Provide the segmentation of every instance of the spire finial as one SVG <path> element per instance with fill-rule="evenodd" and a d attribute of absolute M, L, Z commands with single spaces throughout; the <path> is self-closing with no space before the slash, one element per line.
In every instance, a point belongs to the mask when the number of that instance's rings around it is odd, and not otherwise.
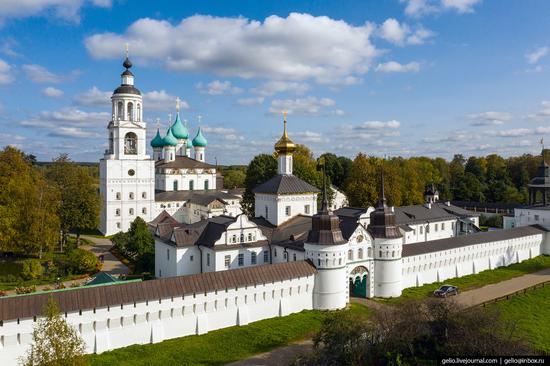
<path fill-rule="evenodd" d="M 128 58 L 129 52 L 129 45 L 126 41 L 125 46 L 125 54 L 126 58 Z"/>
<path fill-rule="evenodd" d="M 319 162 L 321 166 L 322 170 L 323 178 L 323 195 L 322 204 L 320 212 L 323 213 L 328 213 L 328 197 L 327 193 L 326 174 L 326 170 L 325 161 L 324 157 L 321 157 Z"/>
<path fill-rule="evenodd" d="M 384 183 L 384 168 L 382 164 L 381 169 L 381 185 L 380 189 L 379 206 L 381 208 L 386 207 L 386 201 Z"/>
<path fill-rule="evenodd" d="M 157 117 L 156 120 L 156 124 L 158 130 L 160 127 L 160 118 Z"/>
<path fill-rule="evenodd" d="M 199 125 L 201 124 L 202 116 L 203 115 L 199 115 L 197 116 Z"/>
<path fill-rule="evenodd" d="M 176 112 L 179 113 L 180 107 L 180 98 L 178 97 L 176 97 Z"/>
<path fill-rule="evenodd" d="M 287 132 L 286 128 L 287 122 L 286 120 L 287 112 L 288 111 L 284 110 L 283 111 L 284 125 L 283 136 L 285 137 L 287 136 Z"/>
<path fill-rule="evenodd" d="M 172 121 L 172 113 L 170 113 L 168 114 L 169 120 L 168 119 L 169 127 Z"/>

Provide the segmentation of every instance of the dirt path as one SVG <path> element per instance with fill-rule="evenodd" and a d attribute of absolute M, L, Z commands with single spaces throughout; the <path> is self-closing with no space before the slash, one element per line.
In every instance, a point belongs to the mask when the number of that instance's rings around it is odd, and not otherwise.
<path fill-rule="evenodd" d="M 289 365 L 297 357 L 311 352 L 313 344 L 312 340 L 305 340 L 286 346 L 277 348 L 269 352 L 256 355 L 246 359 L 227 364 L 227 366 L 276 366 Z"/>
<path fill-rule="evenodd" d="M 102 271 L 114 275 L 129 274 L 129 268 L 120 261 L 109 251 L 112 246 L 112 242 L 108 239 L 104 238 L 100 238 L 92 236 L 83 235 L 82 238 L 87 240 L 93 243 L 93 246 L 87 245 L 81 245 L 80 248 L 91 251 L 93 253 L 98 257 L 103 254 L 104 258 L 104 262 L 102 267 Z"/>
<path fill-rule="evenodd" d="M 487 301 L 508 295 L 521 290 L 550 280 L 550 268 L 548 268 L 543 270 L 504 281 L 461 293 L 453 298 L 460 304 L 467 307 L 478 305 Z"/>

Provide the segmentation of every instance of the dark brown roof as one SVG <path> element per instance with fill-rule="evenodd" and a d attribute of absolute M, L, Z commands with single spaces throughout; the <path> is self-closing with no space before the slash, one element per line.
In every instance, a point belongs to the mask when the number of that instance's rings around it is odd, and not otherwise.
<path fill-rule="evenodd" d="M 191 190 L 169 191 L 155 191 L 155 201 L 165 202 L 170 201 L 192 201 L 202 205 L 205 202 L 211 203 L 213 200 L 219 199 L 223 201 L 232 200 L 239 200 L 239 197 L 221 190 L 197 190 L 189 191 Z"/>
<path fill-rule="evenodd" d="M 240 287 L 299 278 L 313 275 L 316 271 L 313 265 L 306 261 L 297 261 L 276 264 L 272 264 L 199 274 L 158 279 L 149 281 L 86 287 L 47 293 L 33 294 L 0 298 L 0 320 L 4 321 L 21 318 L 27 318 L 43 314 L 45 306 L 50 296 L 58 302 L 61 312 L 68 312 L 128 304 L 145 301 L 155 301 L 168 298 Z"/>
<path fill-rule="evenodd" d="M 423 254 L 452 249 L 490 242 L 523 237 L 547 232 L 549 230 L 537 225 L 533 225 L 504 230 L 498 230 L 486 232 L 481 232 L 472 234 L 437 240 L 403 245 L 403 257 L 413 256 Z"/>
<path fill-rule="evenodd" d="M 258 186 L 252 191 L 255 193 L 282 194 L 317 193 L 321 190 L 293 175 L 287 175 L 279 174 Z"/>
<path fill-rule="evenodd" d="M 203 169 L 207 169 L 216 168 L 216 166 L 210 164 L 204 163 L 194 159 L 184 156 L 176 156 L 174 161 L 168 162 L 164 162 L 164 160 L 160 160 L 155 163 L 155 167 L 160 168 L 185 169 L 199 168 Z"/>
<path fill-rule="evenodd" d="M 171 223 L 177 225 L 180 223 L 175 219 L 165 210 L 163 210 L 157 217 L 150 222 L 149 221 L 149 225 L 155 226 L 161 223 Z"/>

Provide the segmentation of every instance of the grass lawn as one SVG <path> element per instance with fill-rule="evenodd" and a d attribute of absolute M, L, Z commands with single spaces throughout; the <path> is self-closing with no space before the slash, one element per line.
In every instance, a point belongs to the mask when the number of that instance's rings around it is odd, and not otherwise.
<path fill-rule="evenodd" d="M 490 284 L 499 282 L 530 273 L 536 272 L 546 268 L 550 268 L 550 256 L 538 256 L 538 257 L 505 267 L 501 267 L 497 269 L 484 271 L 479 273 L 456 278 L 448 279 L 443 282 L 457 286 L 461 291 L 465 291 L 484 286 Z M 399 298 L 383 299 L 374 299 L 380 302 L 391 304 L 397 304 L 402 303 L 408 300 L 419 299 L 431 296 L 434 290 L 444 283 L 439 282 L 438 283 L 428 284 L 418 287 L 413 287 L 405 289 Z"/>
<path fill-rule="evenodd" d="M 311 336 L 319 330 L 327 312 L 315 311 L 304 311 L 284 317 L 263 320 L 244 326 L 235 326 L 210 332 L 204 335 L 182 337 L 155 344 L 131 346 L 115 350 L 98 355 L 90 355 L 90 359 L 92 365 L 181 365 L 220 365 L 239 360 L 280 347 Z M 351 304 L 349 310 L 367 316 L 371 310 L 359 304 Z"/>
<path fill-rule="evenodd" d="M 525 294 L 514 296 L 508 300 L 504 300 L 490 305 L 490 307 L 499 309 L 505 319 L 516 321 L 520 330 L 533 345 L 535 349 L 550 352 L 550 285 L 542 288 L 534 290 Z"/>

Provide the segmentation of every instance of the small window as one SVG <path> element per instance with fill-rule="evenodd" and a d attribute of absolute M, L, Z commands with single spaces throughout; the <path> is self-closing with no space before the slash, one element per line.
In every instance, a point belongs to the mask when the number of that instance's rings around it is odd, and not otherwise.
<path fill-rule="evenodd" d="M 179 181 L 175 180 L 173 182 L 173 191 L 178 191 L 178 182 Z"/>
<path fill-rule="evenodd" d="M 245 239 L 244 241 L 245 237 L 244 234 L 241 234 L 240 237 L 240 242 L 243 243 L 244 243 Z"/>
<path fill-rule="evenodd" d="M 145 199 L 147 198 L 147 193 L 146 192 L 142 192 L 142 198 Z"/>
<path fill-rule="evenodd" d="M 359 259 L 363 259 L 363 249 L 361 248 L 359 248 L 358 253 L 358 257 Z"/>
<path fill-rule="evenodd" d="M 291 206 L 286 206 L 285 209 L 285 214 L 286 216 L 290 216 L 291 214 Z"/>
<path fill-rule="evenodd" d="M 310 214 L 310 206 L 309 204 L 304 206 L 304 210 L 305 214 Z"/>
<path fill-rule="evenodd" d="M 249 233 L 248 236 L 248 240 L 249 242 L 253 241 L 253 237 L 252 233 Z"/>
<path fill-rule="evenodd" d="M 131 192 L 129 194 L 129 199 L 132 200 L 134 199 L 134 194 L 135 193 Z"/>
<path fill-rule="evenodd" d="M 269 253 L 268 251 L 264 251 L 263 254 L 263 259 L 264 263 L 268 263 L 269 259 Z"/>
<path fill-rule="evenodd" d="M 436 226 L 434 228 L 436 233 L 438 230 L 438 224 L 433 225 Z"/>
<path fill-rule="evenodd" d="M 442 231 L 445 230 L 445 223 L 441 223 L 441 229 Z"/>
<path fill-rule="evenodd" d="M 232 243 L 236 243 L 237 241 L 237 239 L 236 235 L 233 235 L 232 238 Z"/>
<path fill-rule="evenodd" d="M 265 218 L 268 219 L 268 206 L 265 206 Z"/>
<path fill-rule="evenodd" d="M 225 267 L 226 269 L 230 268 L 230 263 L 231 259 L 230 255 L 226 255 L 224 258 Z"/>
<path fill-rule="evenodd" d="M 189 190 L 193 190 L 194 188 L 194 182 L 195 181 L 191 180 L 189 182 Z"/>
<path fill-rule="evenodd" d="M 244 254 L 240 253 L 242 254 L 238 254 L 238 266 L 244 266 Z"/>
<path fill-rule="evenodd" d="M 130 207 L 129 212 L 130 215 L 134 215 L 134 210 L 135 209 L 131 208 Z"/>
<path fill-rule="evenodd" d="M 207 261 L 207 266 L 210 266 L 210 253 L 207 253 L 207 259 L 206 257 Z"/>
<path fill-rule="evenodd" d="M 115 216 L 120 216 L 120 209 L 116 209 L 115 212 Z"/>
<path fill-rule="evenodd" d="M 277 250 L 275 247 L 274 252 L 274 257 L 277 257 Z"/>
<path fill-rule="evenodd" d="M 121 194 L 122 193 L 118 192 L 116 194 L 116 199 L 119 200 L 121 199 Z"/>
<path fill-rule="evenodd" d="M 193 262 L 194 258 L 194 257 L 192 254 L 190 257 L 190 262 Z"/>
<path fill-rule="evenodd" d="M 209 189 L 209 182 L 210 181 L 206 180 L 204 182 L 204 189 L 207 190 Z"/>
<path fill-rule="evenodd" d="M 147 209 L 148 208 L 144 207 L 142 209 L 142 214 L 147 214 Z"/>
<path fill-rule="evenodd" d="M 293 256 L 293 261 L 296 261 L 297 259 L 296 253 L 294 253 Z"/>
<path fill-rule="evenodd" d="M 419 227 L 420 231 L 420 234 L 423 234 L 423 226 L 421 226 Z"/>
<path fill-rule="evenodd" d="M 348 260 L 352 261 L 353 259 L 353 252 L 354 251 L 350 250 L 348 252 Z"/>
<path fill-rule="evenodd" d="M 256 265 L 257 261 L 257 254 L 254 252 L 252 252 L 251 255 L 251 263 L 252 265 Z"/>
<path fill-rule="evenodd" d="M 121 223 L 119 222 L 117 222 L 116 225 L 119 230 L 121 227 Z"/>
<path fill-rule="evenodd" d="M 539 215 L 534 215 L 534 217 L 535 221 L 539 221 Z"/>
<path fill-rule="evenodd" d="M 167 249 L 167 261 L 171 260 L 170 259 L 170 251 L 171 250 Z"/>

